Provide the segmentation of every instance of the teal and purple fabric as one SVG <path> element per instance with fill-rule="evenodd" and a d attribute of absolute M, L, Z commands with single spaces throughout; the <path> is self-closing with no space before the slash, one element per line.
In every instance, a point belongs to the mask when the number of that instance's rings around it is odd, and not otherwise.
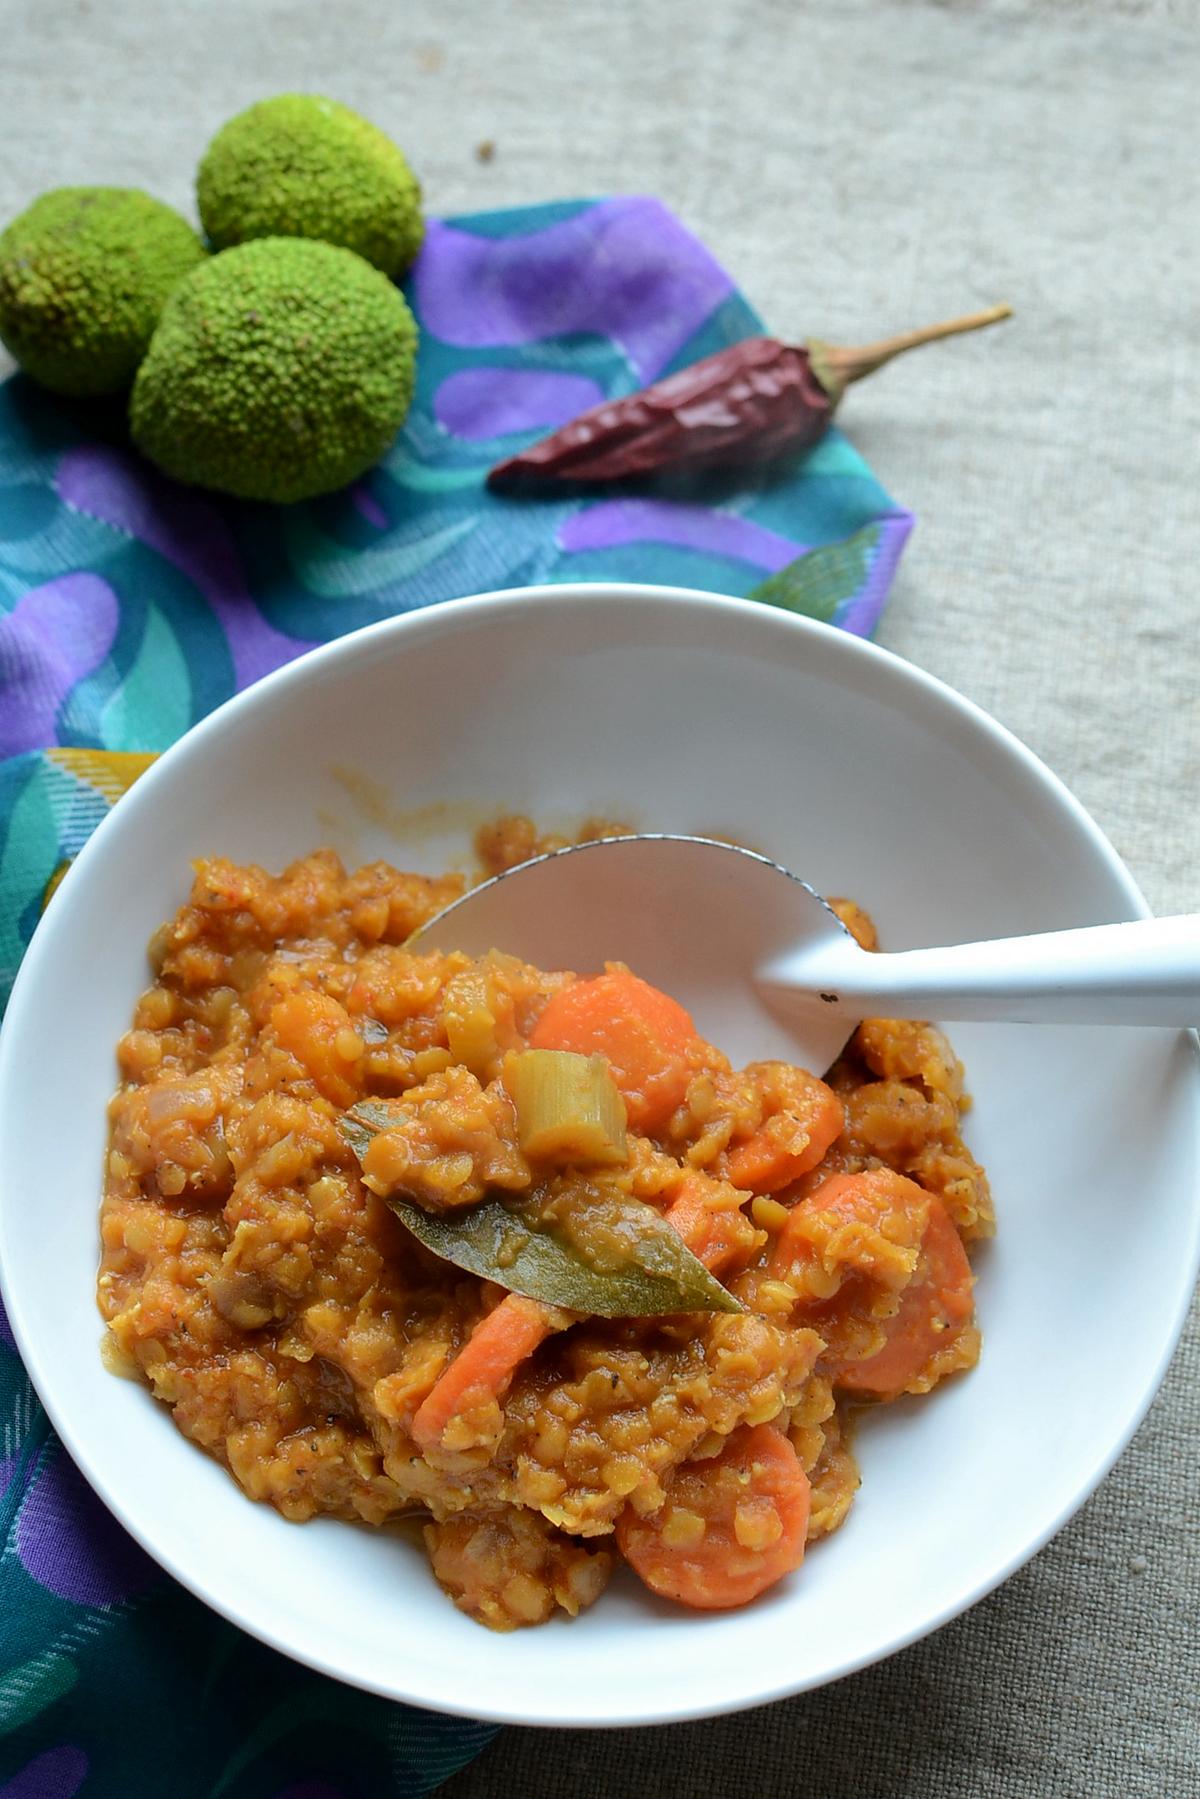
<path fill-rule="evenodd" d="M 79 850 L 115 794 L 60 752 L 158 752 L 229 696 L 308 648 L 385 617 L 475 591 L 538 583 L 627 578 L 754 596 L 865 635 L 874 628 L 911 523 L 839 431 L 753 487 L 729 480 L 564 499 L 498 498 L 482 484 L 487 467 L 605 397 L 625 393 L 763 327 L 722 268 L 658 201 L 614 197 L 435 221 L 407 288 L 423 334 L 416 402 L 404 430 L 380 465 L 346 492 L 288 509 L 238 503 L 174 486 L 133 455 L 111 413 L 71 407 L 16 376 L 0 387 L 0 1005 L 6 996 L 53 870 Z M 0 1318 L 0 1799 L 163 1799 L 390 1799 L 427 1792 L 486 1744 L 491 1729 L 374 1700 L 302 1670 L 218 1620 L 157 1571 L 102 1510 L 49 1430 Z"/>

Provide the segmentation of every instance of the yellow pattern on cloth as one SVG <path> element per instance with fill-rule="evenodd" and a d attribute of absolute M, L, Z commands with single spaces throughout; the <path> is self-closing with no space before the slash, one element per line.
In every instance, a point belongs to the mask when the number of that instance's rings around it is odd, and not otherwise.
<path fill-rule="evenodd" d="M 124 795 L 133 784 L 158 757 L 155 752 L 113 751 L 71 747 L 49 747 L 45 753 L 48 759 L 91 786 L 111 805 Z"/>
<path fill-rule="evenodd" d="M 90 786 L 112 807 L 157 758 L 157 752 L 108 751 L 85 748 L 52 746 L 44 752 L 47 759 Z M 71 859 L 66 859 L 56 866 L 43 892 L 41 906 L 43 912 L 71 866 Z"/>

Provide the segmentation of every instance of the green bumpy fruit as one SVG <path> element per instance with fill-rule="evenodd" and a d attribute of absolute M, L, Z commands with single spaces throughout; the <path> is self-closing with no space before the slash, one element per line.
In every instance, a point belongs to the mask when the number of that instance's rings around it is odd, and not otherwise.
<path fill-rule="evenodd" d="M 23 369 L 42 385 L 67 396 L 94 397 L 122 391 L 132 381 L 170 292 L 207 254 L 195 231 L 171 208 L 136 188 L 74 187 L 53 190 L 40 197 L 0 235 L 0 338 Z"/>
<path fill-rule="evenodd" d="M 198 170 L 197 194 L 200 217 L 214 247 L 221 249 L 271 235 L 318 239 L 351 249 L 394 279 L 407 269 L 419 250 L 424 232 L 419 185 L 401 151 L 386 135 L 354 111 L 329 98 L 303 94 L 285 94 L 259 102 L 233 118 L 212 139 Z"/>
<path fill-rule="evenodd" d="M 130 397 L 134 442 L 159 468 L 181 481 L 251 499 L 291 503 L 340 488 L 367 470 L 390 445 L 411 404 L 418 328 L 401 294 L 383 275 L 349 250 L 297 238 L 265 238 L 219 253 L 185 280 L 169 299 Z"/>

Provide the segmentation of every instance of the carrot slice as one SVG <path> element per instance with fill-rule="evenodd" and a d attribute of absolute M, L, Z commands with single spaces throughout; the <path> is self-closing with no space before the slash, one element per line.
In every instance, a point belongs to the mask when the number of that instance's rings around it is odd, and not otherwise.
<path fill-rule="evenodd" d="M 682 1005 L 619 965 L 609 963 L 603 975 L 574 982 L 551 998 L 529 1038 L 532 1048 L 565 1050 L 584 1055 L 598 1054 L 606 1058 L 626 1103 L 631 1129 L 644 1135 L 661 1129 L 685 1097 L 692 1072 L 690 1053 L 698 1040 L 693 1021 Z"/>
<path fill-rule="evenodd" d="M 810 1505 L 810 1484 L 790 1442 L 768 1424 L 736 1429 L 716 1457 L 681 1464 L 668 1480 L 666 1502 L 649 1518 L 640 1518 L 628 1505 L 616 1523 L 617 1542 L 625 1558 L 652 1592 L 698 1610 L 722 1610 L 744 1605 L 802 1564 Z"/>
<path fill-rule="evenodd" d="M 787 1069 L 786 1089 L 768 1097 L 781 1102 L 754 1134 L 743 1142 L 729 1146 L 720 1169 L 731 1183 L 760 1195 L 775 1192 L 817 1167 L 846 1124 L 842 1101 L 823 1081 L 801 1069 Z"/>
<path fill-rule="evenodd" d="M 882 1399 L 900 1395 L 923 1371 L 951 1334 L 969 1322 L 973 1311 L 973 1278 L 962 1242 L 942 1201 L 930 1195 L 930 1215 L 921 1246 L 922 1260 L 916 1276 L 905 1290 L 896 1316 L 889 1322 L 887 1343 L 876 1355 L 859 1362 L 844 1363 L 834 1374 L 834 1384 L 841 1390 L 872 1395 Z"/>
<path fill-rule="evenodd" d="M 887 1341 L 873 1356 L 856 1360 L 832 1350 L 821 1359 L 839 1389 L 891 1400 L 904 1392 L 972 1317 L 973 1278 L 962 1242 L 942 1201 L 904 1176 L 883 1167 L 856 1173 L 832 1175 L 792 1211 L 775 1244 L 770 1272 L 782 1280 L 808 1269 L 841 1274 L 841 1283 L 831 1299 L 803 1307 L 817 1328 L 836 1342 L 846 1321 L 869 1319 L 881 1292 L 900 1293 L 898 1309 L 885 1325 Z M 906 1275 L 901 1257 L 918 1253 L 916 1270 Z"/>
<path fill-rule="evenodd" d="M 545 1307 L 527 1297 L 510 1292 L 478 1325 L 430 1391 L 413 1418 L 411 1433 L 421 1449 L 437 1448 L 452 1418 L 492 1399 L 500 1399 L 507 1390 L 519 1366 L 557 1326 Z"/>

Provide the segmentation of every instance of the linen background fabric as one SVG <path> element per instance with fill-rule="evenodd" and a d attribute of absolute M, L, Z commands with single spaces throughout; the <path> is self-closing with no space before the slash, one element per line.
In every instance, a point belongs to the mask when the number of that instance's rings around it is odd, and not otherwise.
<path fill-rule="evenodd" d="M 1200 896 L 1200 653 L 1197 649 L 1197 174 L 1195 96 L 1200 84 L 1195 0 L 737 0 L 709 8 L 687 0 L 527 0 L 502 12 L 483 0 L 384 6 L 377 0 L 181 0 L 99 9 L 80 0 L 0 0 L 0 92 L 8 152 L 0 162 L 0 217 L 12 216 L 44 187 L 80 180 L 139 183 L 189 211 L 191 171 L 209 134 L 240 106 L 275 90 L 330 90 L 392 132 L 413 158 L 439 215 L 628 190 L 659 196 L 729 270 L 774 335 L 858 341 L 1003 298 L 1018 308 L 1010 325 L 899 362 L 847 396 L 842 426 L 887 486 L 919 516 L 877 638 L 987 706 L 1064 777 L 1109 833 L 1158 912 L 1195 910 Z M 1085 1510 L 1032 1564 L 966 1617 L 878 1668 L 766 1711 L 663 1730 L 546 1733 L 509 1729 L 446 1787 L 446 1799 L 608 1799 L 608 1794 L 823 1799 L 1191 1799 L 1200 1752 L 1196 1617 L 1200 1611 L 1200 1331 L 1196 1319 L 1134 1444 Z M 200 1641 L 163 1668 L 168 1698 L 194 1680 Z M 275 1799 L 275 1789 L 245 1772 L 230 1792 Z M 206 1700 L 213 1715 L 237 1689 L 237 1669 Z M 304 1799 L 350 1791 L 331 1771 Z M 109 1792 L 97 1772 L 60 1791 Z M 134 1792 L 162 1793 L 148 1766 Z"/>

